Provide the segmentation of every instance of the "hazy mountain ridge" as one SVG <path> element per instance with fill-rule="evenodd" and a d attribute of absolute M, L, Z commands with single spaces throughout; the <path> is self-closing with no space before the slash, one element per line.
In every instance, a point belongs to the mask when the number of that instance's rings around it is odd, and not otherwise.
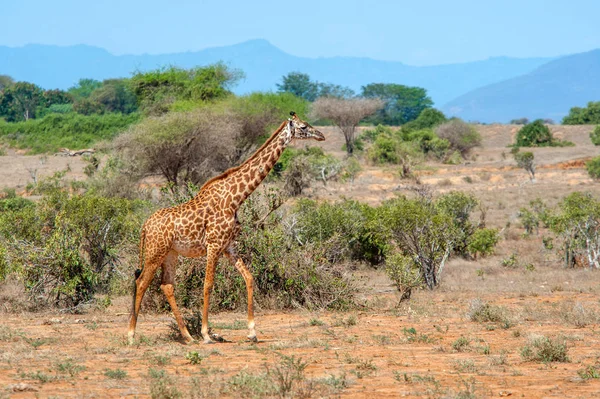
<path fill-rule="evenodd" d="M 81 78 L 101 79 L 130 76 L 135 70 L 146 70 L 168 65 L 174 65 L 186 68 L 222 61 L 233 67 L 243 70 L 246 78 L 233 89 L 239 94 L 255 91 L 275 90 L 282 76 L 292 71 L 300 71 L 309 74 L 313 80 L 338 84 L 350 87 L 358 92 L 361 86 L 370 83 L 396 83 L 426 88 L 438 107 L 454 98 L 477 88 L 525 74 L 546 63 L 551 58 L 530 58 L 522 59 L 499 57 L 468 63 L 418 67 L 396 62 L 353 57 L 309 58 L 298 57 L 288 54 L 264 40 L 259 39 L 229 46 L 211 48 L 199 51 L 156 55 L 114 55 L 103 49 L 85 45 L 78 45 L 65 47 L 46 45 L 28 45 L 15 48 L 0 46 L 0 74 L 7 74 L 18 80 L 31 81 L 45 88 L 69 88 Z"/>
<path fill-rule="evenodd" d="M 464 94 L 444 105 L 442 109 L 448 114 L 460 117 L 466 120 L 476 120 L 482 122 L 507 122 L 512 119 L 526 117 L 530 119 L 543 118 L 550 118 L 559 123 L 573 106 L 584 106 L 590 101 L 600 101 L 600 49 L 587 52 L 562 57 L 551 61 L 526 74 L 479 88 Z"/>

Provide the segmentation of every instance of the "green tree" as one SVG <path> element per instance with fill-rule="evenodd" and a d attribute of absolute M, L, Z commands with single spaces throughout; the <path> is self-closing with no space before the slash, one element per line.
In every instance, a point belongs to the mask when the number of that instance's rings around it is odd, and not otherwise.
<path fill-rule="evenodd" d="M 320 97 L 350 98 L 354 96 L 354 91 L 350 88 L 335 84 L 318 82 L 311 81 L 310 76 L 307 74 L 299 72 L 291 72 L 282 77 L 282 83 L 276 84 L 279 92 L 288 92 L 293 94 L 310 102 L 314 101 Z"/>
<path fill-rule="evenodd" d="M 301 72 L 291 72 L 282 77 L 282 83 L 276 84 L 279 92 L 289 92 L 310 102 L 315 101 L 319 95 L 319 90 L 318 83 L 312 82 L 309 75 Z"/>
<path fill-rule="evenodd" d="M 398 84 L 394 84 L 373 83 L 362 87 L 362 96 L 368 98 L 381 98 L 385 103 L 385 107 L 380 110 L 371 120 L 375 124 L 400 125 L 411 121 L 417 118 L 424 109 L 429 108 L 433 106 L 433 101 L 428 97 L 425 89 L 418 87 L 411 87 Z"/>
<path fill-rule="evenodd" d="M 44 91 L 38 86 L 34 84 L 26 82 L 18 82 L 5 88 L 0 94 L 0 117 L 3 117 L 10 122 L 27 120 L 31 118 L 35 118 L 36 112 L 39 108 L 45 106 Z"/>
<path fill-rule="evenodd" d="M 568 115 L 564 117 L 562 123 L 566 125 L 589 124 L 600 124 L 600 101 L 596 102 L 589 102 L 585 108 L 575 107 L 571 108 Z"/>
<path fill-rule="evenodd" d="M 178 100 L 183 100 L 197 102 L 206 102 L 223 98 L 230 94 L 229 88 L 237 82 L 243 75 L 241 71 L 228 68 L 223 62 L 203 67 L 196 67 L 188 70 L 176 67 L 163 68 L 147 72 L 138 72 L 130 80 L 130 86 L 137 99 L 138 105 L 147 112 L 153 114 L 161 114 L 167 112 L 172 104 Z"/>
<path fill-rule="evenodd" d="M 117 112 L 127 114 L 137 111 L 136 97 L 130 89 L 127 80 L 123 79 L 110 79 L 104 81 L 102 86 L 93 91 L 89 98 L 90 102 L 95 102 L 101 105 L 102 112 Z"/>
<path fill-rule="evenodd" d="M 68 91 L 73 97 L 75 101 L 78 101 L 90 97 L 93 91 L 103 86 L 100 81 L 92 79 L 80 79 L 76 85 L 68 89 Z"/>

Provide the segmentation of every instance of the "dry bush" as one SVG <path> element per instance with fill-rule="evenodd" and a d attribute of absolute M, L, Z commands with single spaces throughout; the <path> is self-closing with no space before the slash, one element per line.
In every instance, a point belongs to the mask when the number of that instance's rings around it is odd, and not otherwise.
<path fill-rule="evenodd" d="M 468 316 L 471 321 L 478 322 L 487 322 L 498 323 L 503 322 L 507 324 L 506 310 L 502 308 L 488 303 L 480 299 L 476 299 L 470 302 Z"/>
<path fill-rule="evenodd" d="M 560 311 L 561 315 L 565 322 L 572 324 L 578 328 L 583 328 L 587 326 L 598 322 L 598 317 L 596 313 L 592 310 L 585 308 L 582 303 L 578 302 L 574 304 L 563 304 L 563 305 Z"/>
<path fill-rule="evenodd" d="M 187 112 L 173 112 L 160 117 L 151 117 L 132 127 L 125 133 L 116 139 L 113 145 L 121 164 L 121 173 L 139 179 L 147 176 L 158 175 L 162 176 L 174 186 L 189 182 L 200 185 L 209 178 L 239 163 L 249 155 L 256 145 L 257 138 L 265 134 L 267 126 L 272 125 L 274 116 L 267 112 L 252 113 L 236 112 L 229 110 L 218 112 L 205 108 Z"/>
<path fill-rule="evenodd" d="M 342 132 L 345 138 L 346 144 L 346 149 L 349 155 L 353 154 L 355 137 L 354 136 L 356 127 L 362 119 L 374 113 L 383 107 L 384 103 L 379 99 L 373 99 L 357 98 L 347 99 L 328 97 L 321 97 L 312 104 L 312 116 L 316 119 L 327 119 L 332 121 Z"/>
<path fill-rule="evenodd" d="M 458 119 L 454 119 L 439 126 L 435 129 L 435 133 L 442 139 L 446 139 L 451 145 L 451 147 L 459 151 L 463 157 L 467 155 L 471 149 L 481 145 L 481 136 L 475 129 L 475 128 L 461 120 Z"/>

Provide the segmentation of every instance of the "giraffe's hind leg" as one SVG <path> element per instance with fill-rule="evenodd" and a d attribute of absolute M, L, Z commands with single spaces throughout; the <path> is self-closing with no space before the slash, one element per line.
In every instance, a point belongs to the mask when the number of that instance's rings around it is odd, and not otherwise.
<path fill-rule="evenodd" d="M 161 287 L 162 292 L 164 293 L 171 308 L 183 338 L 186 343 L 190 343 L 194 341 L 186 326 L 176 303 L 174 292 L 174 281 L 175 271 L 178 259 L 178 254 L 172 250 L 165 258 L 163 265 Z"/>
<path fill-rule="evenodd" d="M 253 288 L 254 284 L 253 277 L 251 273 L 241 258 L 237 255 L 233 245 L 231 245 L 225 252 L 225 254 L 228 259 L 242 275 L 245 281 L 247 290 L 248 314 L 248 327 L 249 333 L 247 339 L 253 342 L 258 342 L 256 335 L 253 308 Z"/>

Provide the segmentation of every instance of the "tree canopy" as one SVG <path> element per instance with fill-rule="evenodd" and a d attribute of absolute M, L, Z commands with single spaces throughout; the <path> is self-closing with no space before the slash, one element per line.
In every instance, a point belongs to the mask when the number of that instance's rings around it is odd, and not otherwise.
<path fill-rule="evenodd" d="M 315 81 L 311 80 L 309 75 L 301 72 L 291 72 L 282 77 L 282 83 L 276 84 L 279 92 L 289 92 L 307 101 L 312 102 L 321 97 L 349 98 L 354 96 L 354 91 L 351 89 L 340 85 Z"/>
<path fill-rule="evenodd" d="M 398 84 L 372 83 L 362 87 L 362 96 L 368 98 L 379 98 L 385 102 L 385 106 L 374 116 L 369 120 L 375 124 L 400 125 L 415 120 L 421 113 L 425 109 L 433 106 L 433 101 L 428 97 L 425 89 L 418 87 L 411 87 Z"/>
<path fill-rule="evenodd" d="M 596 102 L 589 102 L 587 106 L 583 108 L 579 107 L 575 107 L 571 108 L 568 115 L 564 117 L 562 123 L 566 125 L 589 124 L 600 124 L 600 101 Z"/>

